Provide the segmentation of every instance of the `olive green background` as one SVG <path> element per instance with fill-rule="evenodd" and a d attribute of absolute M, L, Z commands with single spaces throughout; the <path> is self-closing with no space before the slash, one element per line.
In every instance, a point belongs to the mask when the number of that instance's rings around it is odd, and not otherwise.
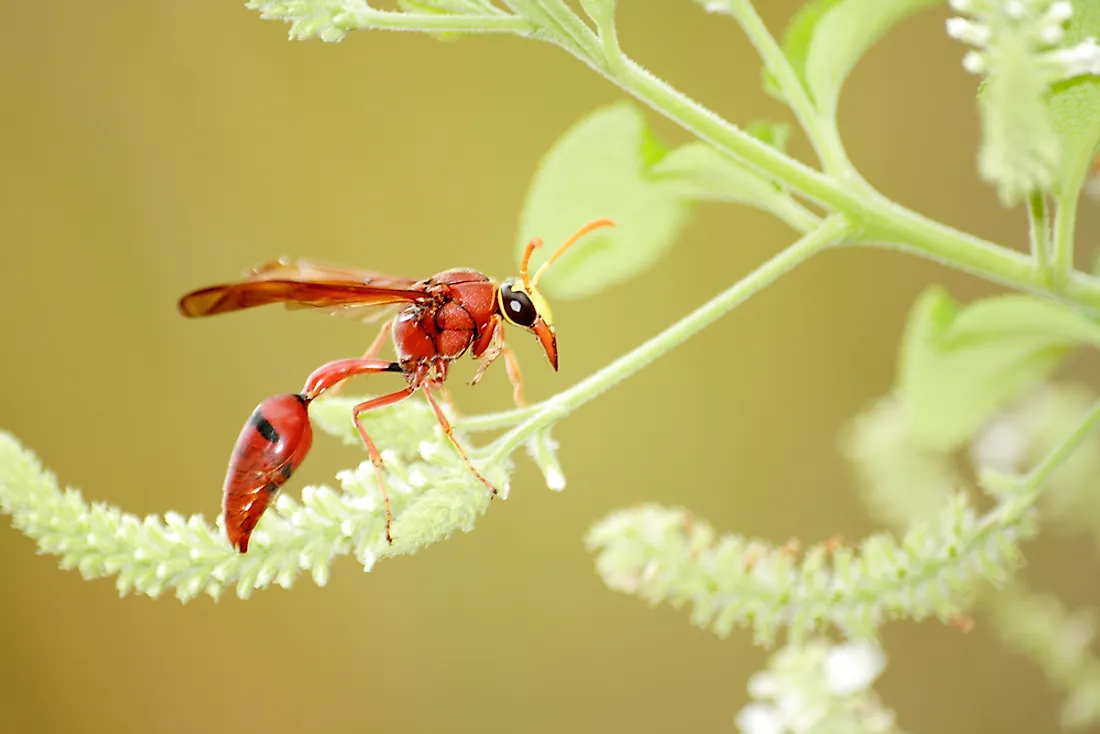
<path fill-rule="evenodd" d="M 295 389 L 315 365 L 360 353 L 375 333 L 350 321 L 274 308 L 192 323 L 176 314 L 177 296 L 286 253 L 418 276 L 468 265 L 502 278 L 514 271 L 513 240 L 526 185 L 541 154 L 579 116 L 622 97 L 618 90 L 557 48 L 511 37 L 476 37 L 449 44 L 412 34 L 357 33 L 341 44 L 289 43 L 285 25 L 262 21 L 239 2 L 7 2 L 0 3 L 0 195 L 3 336 L 0 423 L 34 449 L 62 481 L 132 512 L 217 513 L 225 462 L 242 422 L 261 398 Z M 83 581 L 4 523 L 0 530 L 0 729 L 6 732 L 374 732 L 730 732 L 749 676 L 767 657 L 742 630 L 723 641 L 688 624 L 686 612 L 656 608 L 603 588 L 581 540 L 588 527 L 613 509 L 643 501 L 683 504 L 720 527 L 777 541 L 863 535 L 873 528 L 836 446 L 845 422 L 891 385 L 899 331 L 914 295 L 935 280 L 963 299 L 994 291 L 991 286 L 924 261 L 886 251 L 845 250 L 812 261 L 690 342 L 572 416 L 556 432 L 570 485 L 554 494 L 522 456 L 508 502 L 495 503 L 473 532 L 363 573 L 353 560 L 340 558 L 325 589 L 303 577 L 292 591 L 261 590 L 250 601 L 117 598 L 113 580 Z M 1005 212 L 975 174 L 975 81 L 959 65 L 965 49 L 942 33 L 945 11 L 931 11 L 898 29 L 856 69 L 843 101 L 841 126 L 858 167 L 884 192 L 927 214 L 1003 243 L 1025 246 L 1023 211 Z M 792 233 L 760 212 L 705 205 L 672 254 L 654 271 L 588 300 L 554 303 L 562 366 L 554 375 L 529 337 L 516 341 L 533 399 L 566 387 L 680 317 L 792 240 Z M 1040 731 L 1055 727 L 1057 698 L 1029 662 L 1004 650 L 981 620 L 970 635 L 932 623 L 891 625 L 884 636 L 892 660 L 879 688 L 910 732 Z M 785 112 L 760 90 L 757 59 L 735 25 L 684 0 L 621 2 L 621 39 L 628 52 L 682 89 L 738 122 Z M 1096 602 L 1096 566 L 1089 545 L 1050 541 L 1031 547 L 1030 577 L 1074 604 Z M 507 378 L 498 366 L 477 389 L 462 385 L 473 371 L 466 363 L 454 373 L 453 394 L 468 413 L 508 407 Z M 328 478 L 361 455 L 322 435 L 288 491 Z M 762 14 L 779 30 L 799 3 L 766 0 Z M 1095 210 L 1084 206 L 1080 243 L 1091 246 L 1097 231 Z M 653 114 L 656 129 L 671 143 L 687 136 Z M 360 386 L 377 392 L 400 383 L 383 375 Z"/>

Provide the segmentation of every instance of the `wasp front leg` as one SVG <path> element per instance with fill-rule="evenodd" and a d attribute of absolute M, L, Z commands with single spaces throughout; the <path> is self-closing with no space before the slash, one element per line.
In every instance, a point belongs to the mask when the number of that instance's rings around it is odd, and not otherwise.
<path fill-rule="evenodd" d="M 514 353 L 505 343 L 504 330 L 500 315 L 494 315 L 490 328 L 474 348 L 474 356 L 482 360 L 478 370 L 470 384 L 476 385 L 488 368 L 498 357 L 503 356 L 505 360 L 509 379 L 513 387 L 513 399 L 518 407 L 525 407 L 526 403 L 523 396 L 522 383 L 522 376 L 517 358 Z"/>
<path fill-rule="evenodd" d="M 470 460 L 465 450 L 454 435 L 453 428 L 433 394 L 433 390 L 440 387 L 439 383 L 425 383 L 423 387 L 425 395 L 434 411 L 441 426 L 449 440 L 469 469 L 490 491 L 493 498 L 499 492 L 490 481 L 483 476 Z"/>

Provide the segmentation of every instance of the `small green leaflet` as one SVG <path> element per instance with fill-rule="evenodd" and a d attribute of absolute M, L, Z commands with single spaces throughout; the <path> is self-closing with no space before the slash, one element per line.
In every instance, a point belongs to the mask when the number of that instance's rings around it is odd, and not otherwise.
<path fill-rule="evenodd" d="M 669 250 L 688 221 L 692 204 L 697 201 L 736 201 L 768 210 L 787 200 L 781 189 L 699 141 L 672 151 L 651 133 L 641 112 L 627 101 L 595 110 L 567 130 L 544 157 L 531 183 L 521 216 L 516 248 L 517 262 L 531 238 L 540 237 L 546 244 L 531 258 L 534 271 L 576 230 L 593 219 L 611 218 L 617 227 L 599 230 L 587 236 L 555 262 L 540 282 L 540 288 L 551 298 L 582 298 L 627 280 L 652 266 Z M 779 142 L 783 137 L 782 128 L 758 124 L 757 133 Z"/>
<path fill-rule="evenodd" d="M 666 181 L 687 200 L 733 202 L 755 206 L 768 210 L 781 207 L 788 197 L 780 188 L 733 161 L 705 142 L 697 141 L 683 146 L 670 153 L 652 169 L 653 174 Z"/>
<path fill-rule="evenodd" d="M 1093 76 L 1083 76 L 1056 84 L 1050 98 L 1050 109 L 1055 129 L 1061 142 L 1061 161 L 1054 191 L 1062 198 L 1077 196 L 1089 169 L 1090 164 L 1100 146 L 1100 78 Z M 1064 46 L 1072 46 L 1088 37 L 1100 37 L 1100 0 L 1073 0 L 1074 15 L 1067 30 Z"/>
<path fill-rule="evenodd" d="M 915 439 L 933 451 L 952 451 L 975 435 L 999 410 L 1052 372 L 1074 345 L 1100 346 L 1100 325 L 1061 304 L 1029 296 L 1016 294 L 988 298 L 962 308 L 940 286 L 932 287 L 920 296 L 911 312 L 901 351 L 897 386 Z"/>
<path fill-rule="evenodd" d="M 790 133 L 790 124 L 783 122 L 776 122 L 765 120 L 757 120 L 749 123 L 746 127 L 746 132 L 779 151 L 785 152 Z"/>

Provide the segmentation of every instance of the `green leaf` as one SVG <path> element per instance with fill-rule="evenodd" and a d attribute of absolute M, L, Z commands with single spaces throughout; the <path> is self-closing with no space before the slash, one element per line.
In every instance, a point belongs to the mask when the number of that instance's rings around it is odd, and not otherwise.
<path fill-rule="evenodd" d="M 810 95 L 824 115 L 834 117 L 842 84 L 861 57 L 895 25 L 917 11 L 929 6 L 942 4 L 944 0 L 841 0 L 837 2 L 819 0 L 813 5 L 822 7 L 804 11 L 797 16 L 785 44 L 787 53 L 797 71 L 805 80 Z"/>
<path fill-rule="evenodd" d="M 900 356 L 898 387 L 914 438 L 931 450 L 951 451 L 969 439 L 1002 407 L 1054 370 L 1074 345 L 1100 346 L 1100 325 L 1060 304 L 1017 294 L 984 299 L 962 309 L 941 287 L 932 287 L 921 296 L 912 309 Z"/>
<path fill-rule="evenodd" d="M 543 158 L 529 189 L 521 217 L 516 249 L 518 262 L 529 239 L 539 237 L 547 244 L 532 257 L 532 269 L 536 268 L 582 225 L 597 218 L 612 218 L 616 223 L 615 229 L 602 229 L 587 236 L 555 262 L 541 281 L 539 288 L 552 298 L 581 298 L 631 278 L 656 263 L 670 248 L 688 220 L 690 205 L 676 187 L 651 176 L 651 168 L 663 158 L 668 149 L 650 132 L 642 114 L 630 103 L 620 103 L 592 112 L 567 131 Z"/>
<path fill-rule="evenodd" d="M 704 201 L 717 201 L 734 202 L 758 207 L 765 210 L 778 211 L 788 202 L 787 195 L 776 185 L 737 163 L 705 142 L 697 141 L 683 146 L 670 153 L 653 168 L 653 174 L 667 182 L 685 199 Z"/>
<path fill-rule="evenodd" d="M 801 7 L 789 23 L 782 42 L 782 49 L 797 76 L 804 85 L 806 84 L 806 64 L 808 51 L 818 23 L 826 13 L 843 0 L 812 0 Z M 764 73 L 764 89 L 773 96 L 782 99 L 783 95 L 777 82 L 771 73 L 765 68 Z"/>
<path fill-rule="evenodd" d="M 1061 142 L 1061 160 L 1055 189 L 1060 197 L 1076 197 L 1088 173 L 1090 163 L 1100 149 L 1100 78 L 1093 76 L 1082 76 L 1054 85 L 1049 106 L 1055 130 Z M 1100 37 L 1100 0 L 1073 0 L 1074 15 L 1067 30 L 1064 46 L 1071 46 L 1089 37 Z"/>

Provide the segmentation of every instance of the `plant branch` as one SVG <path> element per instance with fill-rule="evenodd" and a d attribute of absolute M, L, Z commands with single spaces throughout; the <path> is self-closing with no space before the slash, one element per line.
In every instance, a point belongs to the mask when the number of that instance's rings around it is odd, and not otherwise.
<path fill-rule="evenodd" d="M 851 230 L 849 220 L 842 215 L 834 215 L 826 220 L 817 228 L 766 262 L 747 276 L 688 315 L 638 347 L 571 387 L 540 404 L 539 410 L 492 444 L 487 462 L 490 466 L 511 454 L 538 430 L 572 412 L 619 382 L 637 372 L 671 349 L 686 341 L 789 271 L 823 249 L 846 238 Z"/>
<path fill-rule="evenodd" d="M 1030 251 L 1036 267 L 1040 275 L 1049 281 L 1050 274 L 1051 238 L 1049 210 L 1045 193 L 1041 191 L 1035 191 L 1029 198 L 1027 204 L 1029 219 Z"/>
<path fill-rule="evenodd" d="M 484 33 L 503 32 L 530 35 L 535 29 L 534 25 L 525 18 L 509 14 L 475 15 L 412 13 L 367 8 L 343 11 L 334 18 L 334 23 L 344 31 L 372 29 L 400 31 Z"/>
<path fill-rule="evenodd" d="M 1053 260 L 1053 287 L 1057 289 L 1066 285 L 1066 279 L 1074 274 L 1074 249 L 1075 229 L 1079 196 L 1076 189 L 1072 193 L 1061 196 L 1057 202 L 1054 225 Z"/>
<path fill-rule="evenodd" d="M 784 97 L 813 146 L 826 171 L 834 175 L 854 174 L 854 169 L 848 158 L 835 127 L 822 119 L 803 85 L 780 47 L 749 0 L 730 0 L 728 10 L 742 28 L 757 50 L 767 69 L 775 78 Z"/>
<path fill-rule="evenodd" d="M 1063 442 L 1050 452 L 1036 465 L 1025 476 L 1022 481 L 1023 486 L 1033 491 L 1038 491 L 1052 474 L 1072 455 L 1084 440 L 1100 423 L 1100 400 L 1092 407 L 1074 430 L 1067 435 Z"/>

